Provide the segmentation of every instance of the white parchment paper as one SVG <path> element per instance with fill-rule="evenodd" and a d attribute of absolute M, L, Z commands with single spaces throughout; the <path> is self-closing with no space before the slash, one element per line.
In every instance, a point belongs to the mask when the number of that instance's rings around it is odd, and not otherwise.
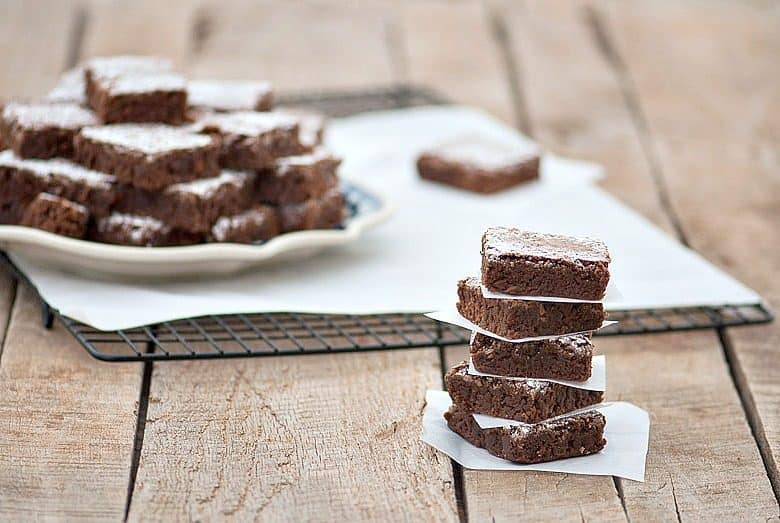
<path fill-rule="evenodd" d="M 533 379 L 537 381 L 546 381 L 560 384 L 575 388 L 598 391 L 606 391 L 606 355 L 597 355 L 592 358 L 592 362 L 591 377 L 585 381 L 576 381 L 551 379 L 529 378 L 501 376 L 483 373 L 477 370 L 473 365 L 471 358 L 469 360 L 467 373 L 472 375 L 494 377 L 511 380 L 520 380 Z"/>
<path fill-rule="evenodd" d="M 493 456 L 483 449 L 475 447 L 449 429 L 442 415 L 451 406 L 451 399 L 447 392 L 428 390 L 426 396 L 426 405 L 423 415 L 422 441 L 444 453 L 461 465 L 470 469 L 513 471 L 532 470 L 591 475 L 611 475 L 637 481 L 644 481 L 645 460 L 648 448 L 650 422 L 647 412 L 637 406 L 624 402 L 615 402 L 602 411 L 606 418 L 605 437 L 608 443 L 601 452 L 591 455 L 531 465 L 522 465 Z"/>
<path fill-rule="evenodd" d="M 414 160 L 422 149 L 465 134 L 476 134 L 511 144 L 524 144 L 528 141 L 511 128 L 479 110 L 454 106 L 419 108 L 371 113 L 331 121 L 325 142 L 344 159 L 341 175 L 385 195 L 398 209 L 389 221 L 354 243 L 298 262 L 259 267 L 255 272 L 235 276 L 181 282 L 108 282 L 37 266 L 32 260 L 13 258 L 49 303 L 63 314 L 102 330 L 125 328 L 198 315 L 282 311 L 366 314 L 396 312 L 425 312 L 455 301 L 455 281 L 480 270 L 480 234 L 491 225 L 516 226 L 538 231 L 598 237 L 606 242 L 612 254 L 611 274 L 623 297 L 609 309 L 758 303 L 759 296 L 671 238 L 593 184 L 601 175 L 600 166 L 547 155 L 543 158 L 541 180 L 493 195 L 480 195 L 419 179 Z"/>

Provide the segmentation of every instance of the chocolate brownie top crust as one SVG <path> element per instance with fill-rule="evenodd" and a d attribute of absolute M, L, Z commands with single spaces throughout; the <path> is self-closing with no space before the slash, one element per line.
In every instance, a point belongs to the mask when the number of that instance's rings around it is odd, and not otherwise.
<path fill-rule="evenodd" d="M 54 127 L 63 129 L 76 130 L 86 126 L 96 125 L 98 121 L 94 113 L 75 104 L 59 103 L 27 104 L 10 102 L 4 105 L 2 113 L 3 120 L 9 124 L 18 126 L 23 128 L 36 130 Z"/>
<path fill-rule="evenodd" d="M 336 169 L 341 162 L 341 160 L 333 155 L 323 147 L 317 147 L 310 153 L 299 155 L 281 157 L 275 160 L 274 165 L 275 166 L 274 173 L 280 176 L 283 176 L 295 168 L 320 166 L 327 167 L 328 172 Z"/>
<path fill-rule="evenodd" d="M 256 137 L 279 129 L 291 131 L 298 128 L 298 120 L 291 115 L 275 112 L 239 111 L 240 112 L 207 114 L 194 124 L 193 128 L 200 132 L 214 131 L 225 134 L 230 134 L 247 137 Z"/>
<path fill-rule="evenodd" d="M 173 65 L 171 61 L 167 59 L 159 57 L 138 55 L 116 55 L 118 56 L 101 57 L 97 57 L 88 61 L 84 67 L 86 75 L 94 77 L 109 78 L 119 76 L 125 74 L 147 74 L 167 72 L 173 70 Z"/>
<path fill-rule="evenodd" d="M 194 181 L 174 184 L 166 188 L 164 192 L 170 195 L 175 193 L 190 194 L 203 199 L 207 199 L 214 196 L 221 188 L 231 187 L 237 189 L 247 188 L 254 177 L 254 173 L 225 170 L 221 174 L 215 177 L 199 179 Z"/>
<path fill-rule="evenodd" d="M 473 168 L 486 170 L 505 169 L 539 156 L 539 150 L 535 148 L 515 147 L 484 140 L 478 137 L 472 137 L 454 140 L 424 152 L 424 154 L 435 156 L 445 161 L 462 164 Z"/>
<path fill-rule="evenodd" d="M 207 80 L 191 80 L 187 86 L 189 105 L 193 107 L 202 107 L 212 109 L 216 111 L 242 111 L 265 110 L 270 109 L 272 92 L 272 87 L 269 82 L 255 81 Z"/>
<path fill-rule="evenodd" d="M 77 67 L 63 73 L 55 87 L 45 96 L 46 101 L 57 103 L 74 103 L 80 105 L 87 105 L 84 71 L 82 67 Z"/>
<path fill-rule="evenodd" d="M 158 238 L 166 236 L 170 233 L 170 228 L 161 221 L 153 218 L 119 213 L 116 212 L 107 217 L 97 220 L 96 225 L 99 234 L 104 235 L 115 235 L 118 240 L 129 245 L 142 246 L 158 243 Z"/>
<path fill-rule="evenodd" d="M 113 176 L 86 168 L 64 159 L 37 160 L 33 159 L 22 159 L 18 157 L 10 150 L 0 152 L 0 168 L 5 167 L 26 170 L 47 181 L 52 177 L 59 176 L 86 184 L 96 188 L 111 190 L 116 180 Z"/>
<path fill-rule="evenodd" d="M 491 227 L 484 233 L 482 241 L 482 249 L 483 255 L 500 257 L 505 256 L 531 258 L 542 260 L 563 260 L 571 262 L 595 262 L 610 263 L 610 257 L 607 247 L 603 242 L 594 239 L 573 237 L 553 234 L 536 233 L 508 227 Z"/>
<path fill-rule="evenodd" d="M 94 142 L 103 143 L 125 149 L 129 152 L 138 152 L 148 155 L 157 155 L 176 151 L 208 147 L 213 144 L 213 140 L 210 136 L 193 133 L 180 128 L 163 125 L 151 124 L 116 124 L 97 127 L 87 127 L 81 130 L 81 135 Z"/>
<path fill-rule="evenodd" d="M 299 126 L 299 140 L 302 146 L 308 149 L 319 145 L 322 141 L 327 118 L 323 114 L 300 109 L 288 108 L 282 108 L 275 111 L 278 113 L 290 115 L 298 120 Z"/>
<path fill-rule="evenodd" d="M 186 87 L 186 83 L 184 79 L 177 75 L 169 73 L 153 74 L 137 74 L 132 73 L 111 77 L 98 79 L 106 90 L 111 96 L 134 94 L 141 94 L 162 91 L 184 91 Z"/>

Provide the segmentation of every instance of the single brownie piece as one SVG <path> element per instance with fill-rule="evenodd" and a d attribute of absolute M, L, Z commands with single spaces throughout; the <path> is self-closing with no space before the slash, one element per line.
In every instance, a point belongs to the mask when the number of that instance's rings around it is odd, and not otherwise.
<path fill-rule="evenodd" d="M 590 379 L 593 348 L 590 337 L 584 334 L 520 343 L 510 343 L 475 332 L 470 345 L 470 352 L 473 365 L 479 372 L 501 376 L 521 377 L 578 381 L 584 381 Z"/>
<path fill-rule="evenodd" d="M 19 157 L 45 159 L 55 157 L 73 157 L 73 136 L 83 127 L 98 124 L 97 119 L 92 112 L 75 104 L 36 103 L 32 104 L 11 102 L 4 105 L 0 122 L 0 133 L 4 145 L 14 151 Z"/>
<path fill-rule="evenodd" d="M 176 124 L 184 122 L 186 113 L 187 103 L 186 81 L 180 76 L 172 73 L 131 73 L 114 76 L 91 75 L 88 102 L 104 123 L 154 122 Z"/>
<path fill-rule="evenodd" d="M 470 412 L 529 423 L 534 423 L 599 403 L 603 400 L 603 391 L 595 391 L 572 387 L 553 382 L 534 379 L 512 379 L 467 374 L 468 363 L 462 362 L 449 370 L 445 376 L 445 382 L 449 393 L 455 403 Z"/>
<path fill-rule="evenodd" d="M 273 91 L 270 83 L 262 81 L 213 80 L 190 80 L 187 85 L 189 107 L 204 108 L 219 112 L 240 111 L 270 111 L 273 104 Z"/>
<path fill-rule="evenodd" d="M 609 269 L 610 257 L 606 244 L 598 240 L 532 232 L 506 227 L 491 227 L 482 236 L 482 282 L 490 290 L 514 295 L 562 297 L 585 300 L 600 300 L 604 296 L 610 277 Z"/>
<path fill-rule="evenodd" d="M 40 193 L 31 203 L 24 212 L 20 224 L 26 226 L 38 228 L 52 233 L 75 238 L 81 238 L 85 235 L 88 221 L 90 216 L 87 208 L 79 204 L 57 196 L 46 193 Z"/>
<path fill-rule="evenodd" d="M 120 192 L 115 209 L 121 213 L 154 217 L 176 229 L 197 233 L 207 233 L 217 219 L 221 216 L 237 214 L 245 209 L 252 201 L 254 178 L 254 173 L 231 171 L 223 171 L 219 176 L 171 185 L 160 191 L 147 191 L 139 189 L 126 188 Z"/>
<path fill-rule="evenodd" d="M 251 243 L 267 240 L 279 234 L 278 216 L 275 209 L 265 205 L 258 205 L 239 214 L 220 217 L 211 229 L 211 239 L 216 242 Z"/>
<path fill-rule="evenodd" d="M 475 446 L 486 449 L 490 453 L 500 458 L 523 464 L 539 463 L 593 454 L 603 449 L 606 444 L 604 437 L 605 417 L 597 411 L 589 411 L 571 416 L 529 425 L 510 426 L 482 429 L 470 413 L 457 405 L 453 405 L 444 415 L 449 427 L 455 432 Z"/>
<path fill-rule="evenodd" d="M 280 108 L 276 112 L 290 115 L 296 118 L 299 124 L 299 140 L 303 150 L 306 151 L 310 150 L 317 146 L 322 144 L 327 120 L 324 114 L 303 109 L 291 108 Z"/>
<path fill-rule="evenodd" d="M 320 229 L 330 229 L 342 225 L 346 216 L 345 209 L 345 200 L 343 195 L 337 187 L 326 192 L 321 198 L 308 200 L 302 203 L 283 205 L 277 207 L 281 232 L 290 232 L 299 230 Z"/>
<path fill-rule="evenodd" d="M 481 328 L 508 339 L 518 339 L 530 337 L 562 335 L 597 330 L 607 317 L 602 303 L 576 302 L 552 302 L 510 299 L 484 298 L 479 280 L 475 276 L 459 281 L 457 308 L 461 315 Z"/>
<path fill-rule="evenodd" d="M 417 166 L 419 175 L 425 179 L 442 183 L 479 193 L 494 193 L 539 177 L 540 154 L 536 148 L 513 147 L 486 141 L 479 138 L 467 138 L 442 145 L 424 152 L 418 157 Z"/>
<path fill-rule="evenodd" d="M 81 163 L 94 169 L 114 174 L 121 182 L 146 190 L 156 190 L 177 183 L 190 181 L 200 178 L 217 176 L 219 172 L 218 158 L 220 145 L 211 137 L 194 133 L 180 128 L 151 124 L 117 124 L 98 127 L 86 127 L 74 138 L 75 158 Z"/>
<path fill-rule="evenodd" d="M 174 229 L 161 221 L 151 217 L 129 215 L 115 212 L 109 216 L 98 219 L 90 232 L 89 239 L 100 242 L 132 246 L 172 246 L 194 244 L 203 242 L 203 236 Z"/>
<path fill-rule="evenodd" d="M 272 112 L 241 111 L 243 112 L 206 114 L 192 126 L 193 130 L 219 136 L 221 142 L 220 165 L 226 168 L 249 170 L 271 168 L 275 159 L 292 154 L 297 154 L 301 148 L 298 138 L 298 120 L 291 116 Z"/>
<path fill-rule="evenodd" d="M 273 168 L 258 172 L 257 182 L 257 196 L 260 201 L 277 205 L 303 202 L 310 199 L 322 197 L 325 193 L 338 185 L 336 171 L 341 161 L 322 148 L 318 148 L 308 154 L 283 157 L 275 160 Z"/>
<path fill-rule="evenodd" d="M 0 198 L 7 202 L 13 200 L 24 206 L 28 205 L 40 192 L 46 192 L 86 206 L 94 216 L 106 216 L 115 200 L 115 177 L 88 169 L 64 159 L 39 160 L 18 158 L 11 150 L 0 152 Z"/>
<path fill-rule="evenodd" d="M 65 72 L 61 76 L 57 84 L 45 97 L 46 101 L 52 103 L 70 103 L 85 106 L 87 105 L 84 71 L 82 67 L 76 67 Z"/>
<path fill-rule="evenodd" d="M 93 58 L 80 67 L 74 70 L 83 70 L 84 94 L 90 106 L 96 95 L 95 91 L 99 84 L 111 79 L 126 75 L 150 75 L 171 73 L 173 69 L 172 61 L 160 57 L 137 55 L 117 55 L 113 56 Z"/>

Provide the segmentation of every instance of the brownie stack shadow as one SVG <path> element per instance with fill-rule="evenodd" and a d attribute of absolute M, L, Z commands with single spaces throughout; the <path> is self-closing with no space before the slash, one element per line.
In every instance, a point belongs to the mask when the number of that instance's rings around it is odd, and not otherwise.
<path fill-rule="evenodd" d="M 453 403 L 444 416 L 450 428 L 472 444 L 496 456 L 519 463 L 530 464 L 597 453 L 607 444 L 604 438 L 606 419 L 602 413 L 592 408 L 603 401 L 603 391 L 580 387 L 591 378 L 593 354 L 592 331 L 600 328 L 606 316 L 602 302 L 609 279 L 609 252 L 601 241 L 529 232 L 503 227 L 487 229 L 482 238 L 482 278 L 470 277 L 459 281 L 457 308 L 460 314 L 488 334 L 474 331 L 470 346 L 470 361 L 457 364 L 446 373 L 445 382 Z M 480 425 L 474 414 L 499 418 Z"/>
<path fill-rule="evenodd" d="M 273 92 L 269 83 L 254 81 L 187 80 L 175 72 L 169 59 L 145 56 L 97 57 L 64 74 L 56 87 L 40 101 L 9 101 L 3 105 L 0 120 L 0 172 L 0 223 L 28 226 L 71 237 L 132 246 L 164 246 L 214 242 L 257 243 L 287 232 L 310 229 L 328 229 L 341 226 L 345 219 L 345 200 L 339 186 L 338 169 L 341 162 L 322 146 L 325 119 L 321 115 L 296 109 L 273 109 Z"/>

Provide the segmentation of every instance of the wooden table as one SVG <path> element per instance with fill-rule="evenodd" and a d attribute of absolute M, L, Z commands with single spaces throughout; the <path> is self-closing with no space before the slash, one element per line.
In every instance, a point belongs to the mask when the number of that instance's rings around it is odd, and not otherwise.
<path fill-rule="evenodd" d="M 598 349 L 610 357 L 610 399 L 628 399 L 651 412 L 652 428 L 645 483 L 550 473 L 498 473 L 463 470 L 419 441 L 424 390 L 441 387 L 443 369 L 464 356 L 464 347 L 356 354 L 151 364 L 106 364 L 93 359 L 59 327 L 45 332 L 31 291 L 3 276 L 0 280 L 0 519 L 331 520 L 762 520 L 778 518 L 780 431 L 780 323 L 758 327 L 598 339 Z M 772 2 L 571 1 L 503 2 L 412 0 L 343 2 L 227 1 L 117 1 L 5 0 L 0 7 L 0 93 L 5 96 L 39 95 L 52 85 L 61 71 L 88 56 L 123 52 L 164 54 L 191 75 L 271 79 L 281 91 L 366 87 L 406 81 L 433 87 L 457 101 L 483 107 L 559 153 L 599 161 L 609 169 L 603 186 L 667 231 L 775 302 L 780 304 L 780 8 Z"/>

